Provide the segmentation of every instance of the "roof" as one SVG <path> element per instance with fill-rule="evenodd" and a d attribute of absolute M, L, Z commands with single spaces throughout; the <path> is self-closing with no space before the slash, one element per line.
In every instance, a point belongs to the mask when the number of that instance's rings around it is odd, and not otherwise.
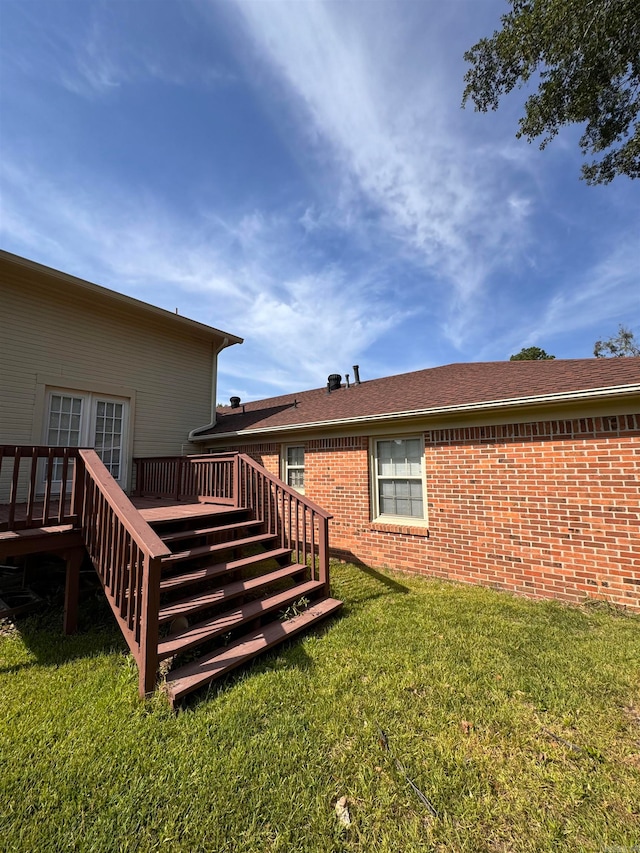
<path fill-rule="evenodd" d="M 129 310 L 140 311 L 161 321 L 165 321 L 176 327 L 182 327 L 187 331 L 221 339 L 226 339 L 225 346 L 243 342 L 242 338 L 210 326 L 114 291 L 110 289 L 2 250 L 0 250 L 0 264 L 13 266 L 17 269 L 28 270 L 40 276 L 45 280 L 55 280 L 56 284 L 61 283 L 84 291 L 92 296 L 104 299 L 115 305 L 119 305 Z"/>
<path fill-rule="evenodd" d="M 199 436 L 198 440 L 364 422 L 396 418 L 500 408 L 640 393 L 640 357 L 625 358 L 457 363 L 366 381 L 328 393 L 326 387 L 249 402 L 239 408 L 219 407 L 216 427 Z"/>

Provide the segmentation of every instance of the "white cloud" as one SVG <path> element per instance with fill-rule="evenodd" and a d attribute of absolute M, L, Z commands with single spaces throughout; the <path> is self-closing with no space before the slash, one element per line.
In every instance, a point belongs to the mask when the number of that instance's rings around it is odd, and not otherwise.
<path fill-rule="evenodd" d="M 410 58 L 402 53 L 416 40 L 410 38 L 411 19 L 400 26 L 396 4 L 331 4 L 313 0 L 302 3 L 278 4 L 241 0 L 236 5 L 262 57 L 273 67 L 292 93 L 302 116 L 303 133 L 322 161 L 338 171 L 337 181 L 354 181 L 365 198 L 378 209 L 387 234 L 405 246 L 433 276 L 454 290 L 452 325 L 460 322 L 465 309 L 483 285 L 490 270 L 518 252 L 525 238 L 531 202 L 513 190 L 507 195 L 498 174 L 503 163 L 502 154 L 476 150 L 473 139 L 463 137 L 450 126 L 451 104 L 459 102 L 461 87 L 447 83 L 446 69 L 429 68 L 429 51 L 439 38 L 437 22 L 431 19 L 421 47 L 423 59 L 409 75 Z M 309 209 L 301 222 L 310 231 L 322 224 L 322 215 Z M 358 202 L 351 193 L 346 194 L 350 204 Z M 403 12 L 411 12 L 410 5 L 404 4 Z"/>
<path fill-rule="evenodd" d="M 292 373 L 301 385 L 322 384 L 325 373 L 337 364 L 347 364 L 382 333 L 401 321 L 407 314 L 376 294 L 375 268 L 354 275 L 337 264 L 316 266 L 312 272 L 304 272 L 304 254 L 293 254 L 290 227 L 297 228 L 296 215 L 289 224 L 282 215 L 270 217 L 256 210 L 235 220 L 211 214 L 199 220 L 172 213 L 150 197 L 141 200 L 98 184 L 77 180 L 72 189 L 61 175 L 59 183 L 5 161 L 0 168 L 6 208 L 0 230 L 6 246 L 35 260 L 151 302 L 247 338 L 247 344 L 233 356 L 238 370 L 256 378 L 256 383 L 290 388 Z M 28 189 L 38 185 L 37 199 Z"/>

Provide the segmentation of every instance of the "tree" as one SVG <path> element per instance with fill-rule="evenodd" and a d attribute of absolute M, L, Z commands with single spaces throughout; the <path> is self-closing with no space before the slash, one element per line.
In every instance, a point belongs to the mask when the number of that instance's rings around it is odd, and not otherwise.
<path fill-rule="evenodd" d="M 540 149 L 545 148 L 562 126 L 587 123 L 579 142 L 583 155 L 602 155 L 600 159 L 582 165 L 582 176 L 588 184 L 608 183 L 617 175 L 640 178 L 640 0 L 509 0 L 512 10 L 501 17 L 502 29 L 496 30 L 491 38 L 483 38 L 463 55 L 471 65 L 464 76 L 463 107 L 470 98 L 478 111 L 496 110 L 501 96 L 521 87 L 537 74 L 538 89 L 526 99 L 517 137 L 532 140 L 541 136 Z"/>
<path fill-rule="evenodd" d="M 546 351 L 536 346 L 532 346 L 527 348 L 523 348 L 519 353 L 510 356 L 510 361 L 527 360 L 554 360 L 556 356 L 547 354 Z"/>
<path fill-rule="evenodd" d="M 595 343 L 594 350 L 594 356 L 598 358 L 611 357 L 640 356 L 640 343 L 636 341 L 634 333 L 626 327 L 620 324 L 618 328 L 618 334 L 604 341 L 599 340 Z"/>

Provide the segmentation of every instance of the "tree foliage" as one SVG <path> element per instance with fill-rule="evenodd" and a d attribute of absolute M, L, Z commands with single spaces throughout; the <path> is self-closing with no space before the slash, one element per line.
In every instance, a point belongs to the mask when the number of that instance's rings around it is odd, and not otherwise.
<path fill-rule="evenodd" d="M 626 327 L 620 324 L 618 328 L 618 334 L 606 340 L 599 340 L 595 343 L 594 350 L 594 356 L 599 358 L 608 357 L 640 356 L 640 342 L 636 341 L 634 333 Z"/>
<path fill-rule="evenodd" d="M 532 139 L 542 137 L 540 147 L 544 148 L 563 125 L 585 124 L 580 144 L 583 155 L 600 157 L 582 166 L 582 175 L 589 184 L 608 183 L 618 175 L 640 178 L 640 0 L 509 0 L 512 10 L 501 17 L 502 29 L 496 30 L 491 38 L 483 38 L 463 55 L 471 65 L 465 75 L 464 106 L 470 98 L 478 111 L 496 110 L 501 96 L 526 83 L 537 73 L 538 90 L 527 98 L 517 137 Z"/>
<path fill-rule="evenodd" d="M 549 354 L 544 350 L 536 346 L 533 346 L 524 348 L 516 354 L 510 356 L 510 361 L 527 360 L 550 360 L 555 359 L 555 356 Z"/>

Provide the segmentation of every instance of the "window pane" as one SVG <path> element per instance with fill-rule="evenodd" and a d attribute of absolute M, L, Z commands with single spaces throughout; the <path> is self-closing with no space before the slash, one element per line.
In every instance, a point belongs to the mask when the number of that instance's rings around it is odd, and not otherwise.
<path fill-rule="evenodd" d="M 289 447 L 287 450 L 287 461 L 288 465 L 304 466 L 304 447 Z"/>
<path fill-rule="evenodd" d="M 394 480 L 384 480 L 379 483 L 379 512 L 383 514 L 421 518 L 423 517 L 422 485 L 420 481 Z"/>
<path fill-rule="evenodd" d="M 121 473 L 120 458 L 123 428 L 124 404 L 112 401 L 98 400 L 96 404 L 96 414 L 94 438 L 94 446 L 100 458 L 114 478 L 118 479 Z"/>
<path fill-rule="evenodd" d="M 379 441 L 377 445 L 378 472 L 379 476 L 415 476 L 420 477 L 422 472 L 421 467 L 422 448 L 420 439 L 399 439 Z"/>
<path fill-rule="evenodd" d="M 288 475 L 288 485 L 289 485 L 295 488 L 302 488 L 304 485 L 304 469 L 290 469 Z"/>

